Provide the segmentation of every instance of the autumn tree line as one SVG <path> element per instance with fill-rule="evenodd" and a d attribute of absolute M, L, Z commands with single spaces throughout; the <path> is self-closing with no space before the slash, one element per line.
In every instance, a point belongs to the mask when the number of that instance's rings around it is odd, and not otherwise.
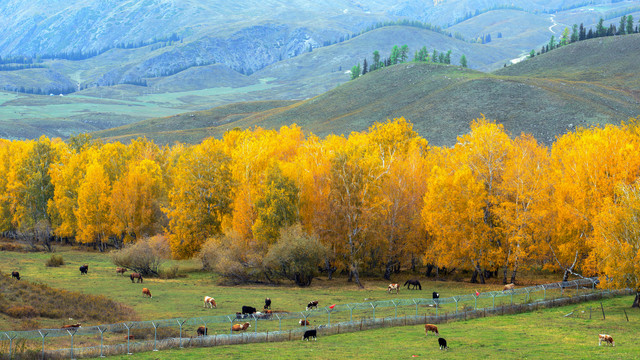
<path fill-rule="evenodd" d="M 518 273 L 535 269 L 553 269 L 565 280 L 570 276 L 608 275 L 606 280 L 620 285 L 639 284 L 640 234 L 640 128 L 635 118 L 618 126 L 584 128 L 559 136 L 549 148 L 527 134 L 512 137 L 498 124 L 482 117 L 471 122 L 469 134 L 459 136 L 454 147 L 431 146 L 414 131 L 411 123 L 402 118 L 373 125 L 366 131 L 320 138 L 294 125 L 275 130 L 231 130 L 221 139 L 210 138 L 197 145 L 158 146 L 148 139 L 105 143 L 81 134 L 66 141 L 46 138 L 22 141 L 0 140 L 0 228 L 5 235 L 46 247 L 60 240 L 105 249 L 138 242 L 150 236 L 165 236 L 175 258 L 201 257 L 204 265 L 236 281 L 267 281 L 284 277 L 306 285 L 319 266 L 326 272 L 341 271 L 359 285 L 361 273 L 390 277 L 402 268 L 469 270 L 473 281 L 484 282 L 486 273 L 498 274 L 504 282 L 515 282 Z"/>

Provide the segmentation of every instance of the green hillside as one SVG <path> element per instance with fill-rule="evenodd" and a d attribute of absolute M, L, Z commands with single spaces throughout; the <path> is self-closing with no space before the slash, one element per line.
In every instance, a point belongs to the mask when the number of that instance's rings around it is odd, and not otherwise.
<path fill-rule="evenodd" d="M 191 143 L 197 143 L 208 137 L 214 136 L 219 137 L 226 131 L 234 127 L 236 122 L 253 114 L 268 111 L 272 109 L 287 106 L 296 103 L 296 101 L 261 101 L 257 102 L 245 102 L 226 105 L 203 111 L 184 113 L 166 117 L 150 119 L 106 130 L 94 132 L 92 136 L 125 142 L 133 138 L 144 137 L 152 139 L 159 144 L 171 144 L 176 141 Z"/>
<path fill-rule="evenodd" d="M 638 96 L 640 89 L 640 61 L 637 57 L 640 53 L 640 34 L 632 34 L 632 35 L 605 37 L 587 40 L 562 47 L 515 65 L 500 69 L 494 73 L 499 75 L 562 79 L 574 81 L 585 81 L 605 86 L 631 90 Z"/>
<path fill-rule="evenodd" d="M 227 129 L 234 127 L 249 128 L 256 126 L 275 129 L 295 122 L 307 131 L 323 136 L 330 134 L 347 134 L 353 131 L 363 131 L 376 122 L 403 116 L 413 122 L 416 130 L 434 145 L 453 145 L 457 136 L 468 132 L 468 123 L 482 114 L 503 124 L 512 134 L 531 133 L 540 141 L 550 143 L 559 135 L 580 126 L 621 122 L 640 113 L 638 94 L 640 63 L 634 60 L 638 50 L 638 34 L 579 42 L 492 73 L 484 73 L 459 67 L 436 64 L 406 63 L 376 71 L 344 84 L 319 96 L 285 106 L 273 107 L 268 110 L 230 118 L 221 125 L 216 118 L 211 118 L 210 123 L 199 129 L 199 125 L 174 127 L 162 119 L 145 122 L 144 131 L 108 130 L 96 134 L 101 137 L 122 139 L 125 134 L 146 135 L 155 139 L 156 132 L 162 131 L 163 142 L 183 141 L 188 142 L 208 136 L 221 137 Z M 204 119 L 210 118 L 215 111 L 195 115 Z"/>

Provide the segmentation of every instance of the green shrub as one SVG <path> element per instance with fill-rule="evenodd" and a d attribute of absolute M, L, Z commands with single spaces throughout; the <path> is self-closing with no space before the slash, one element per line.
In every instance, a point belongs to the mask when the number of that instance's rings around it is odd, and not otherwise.
<path fill-rule="evenodd" d="M 46 265 L 48 267 L 58 267 L 64 265 L 64 261 L 62 256 L 53 254 L 50 259 L 47 260 Z"/>

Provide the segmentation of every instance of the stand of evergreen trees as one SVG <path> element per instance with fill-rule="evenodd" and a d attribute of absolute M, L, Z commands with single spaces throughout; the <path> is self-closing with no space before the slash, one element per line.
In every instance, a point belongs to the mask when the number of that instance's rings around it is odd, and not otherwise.
<path fill-rule="evenodd" d="M 557 39 L 552 35 L 549 42 L 536 53 L 533 49 L 529 56 L 531 58 L 537 55 L 543 54 L 554 49 L 576 42 L 600 37 L 624 35 L 639 33 L 640 23 L 639 20 L 638 25 L 634 26 L 634 20 L 632 15 L 623 15 L 620 19 L 619 25 L 617 28 L 612 22 L 608 27 L 604 26 L 604 19 L 600 18 L 595 29 L 591 28 L 587 30 L 582 23 L 580 25 L 574 24 L 571 31 L 567 28 L 563 31 L 562 36 Z"/>
<path fill-rule="evenodd" d="M 409 58 L 409 47 L 406 45 L 399 46 L 395 45 L 392 49 L 389 57 L 381 59 L 379 51 L 374 51 L 372 61 L 368 61 L 365 57 L 362 64 L 359 63 L 351 68 L 351 80 L 355 79 L 370 72 L 397 64 L 407 62 Z M 451 64 L 451 56 L 452 52 L 450 49 L 446 52 L 438 52 L 435 48 L 430 56 L 426 46 L 423 46 L 422 48 L 414 52 L 413 62 L 427 62 L 447 64 Z M 462 55 L 461 60 L 461 67 L 467 67 L 467 61 L 466 56 Z"/>

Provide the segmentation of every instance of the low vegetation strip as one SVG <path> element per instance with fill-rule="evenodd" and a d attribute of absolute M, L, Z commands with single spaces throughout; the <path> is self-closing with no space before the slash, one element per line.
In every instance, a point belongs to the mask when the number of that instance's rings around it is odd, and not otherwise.
<path fill-rule="evenodd" d="M 27 319 L 43 318 L 58 319 L 69 322 L 68 318 L 80 318 L 100 322 L 114 322 L 138 318 L 131 307 L 116 302 L 104 296 L 88 295 L 72 291 L 55 289 L 41 283 L 33 283 L 23 280 L 17 280 L 9 275 L 0 272 L 0 312 L 12 318 Z"/>

